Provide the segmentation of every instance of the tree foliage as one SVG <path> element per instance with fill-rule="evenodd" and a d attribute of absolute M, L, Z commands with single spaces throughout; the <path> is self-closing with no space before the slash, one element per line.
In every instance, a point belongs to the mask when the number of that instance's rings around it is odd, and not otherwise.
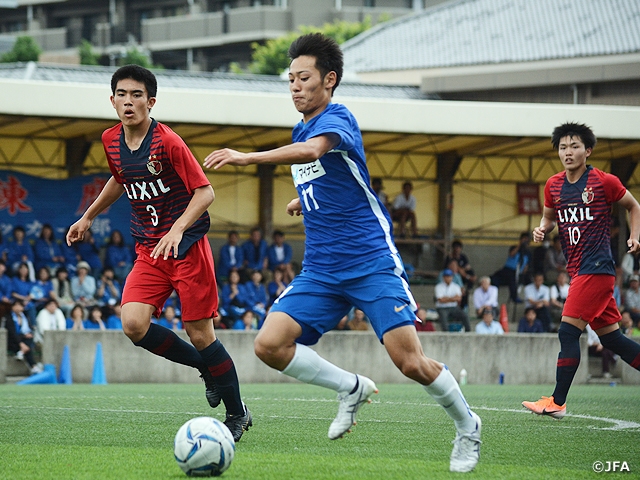
<path fill-rule="evenodd" d="M 85 65 L 99 65 L 99 59 L 100 55 L 94 52 L 93 48 L 91 43 L 85 39 L 83 39 L 78 47 L 80 59 L 80 64 Z"/>
<path fill-rule="evenodd" d="M 7 52 L 0 58 L 0 62 L 21 62 L 38 61 L 39 56 L 43 51 L 33 38 L 29 36 L 18 36 L 11 51 Z"/>
<path fill-rule="evenodd" d="M 164 68 L 160 65 L 154 65 L 148 53 L 139 49 L 134 47 L 126 51 L 124 55 L 118 60 L 118 65 L 122 66 L 132 64 L 138 65 L 148 69 L 153 69 L 158 70 Z"/>
<path fill-rule="evenodd" d="M 349 22 L 336 20 L 332 23 L 327 23 L 321 27 L 309 26 L 303 26 L 299 27 L 298 31 L 288 33 L 284 36 L 275 39 L 269 40 L 263 45 L 256 42 L 252 44 L 253 53 L 251 62 L 247 69 L 252 73 L 274 75 L 278 75 L 289 66 L 289 59 L 287 54 L 289 46 L 298 36 L 309 33 L 320 32 L 334 39 L 339 44 L 341 44 L 370 28 L 372 24 L 369 16 L 362 22 Z M 238 71 L 237 65 L 234 65 L 234 71 Z"/>

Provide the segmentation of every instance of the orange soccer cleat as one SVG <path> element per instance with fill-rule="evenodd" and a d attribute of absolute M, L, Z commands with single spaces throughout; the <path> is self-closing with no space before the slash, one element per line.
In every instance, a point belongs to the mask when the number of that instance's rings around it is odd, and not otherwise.
<path fill-rule="evenodd" d="M 522 402 L 523 406 L 534 413 L 540 415 L 547 415 L 557 419 L 560 419 L 564 417 L 566 413 L 566 404 L 560 406 L 555 403 L 553 396 L 549 397 L 543 397 L 541 399 L 535 402 L 530 402 L 526 401 Z"/>

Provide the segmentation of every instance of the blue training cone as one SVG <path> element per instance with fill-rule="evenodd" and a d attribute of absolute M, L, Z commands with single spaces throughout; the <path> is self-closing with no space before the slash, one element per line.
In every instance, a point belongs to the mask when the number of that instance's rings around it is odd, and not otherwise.
<path fill-rule="evenodd" d="M 91 384 L 102 385 L 106 385 L 107 383 L 106 375 L 104 365 L 102 351 L 102 347 L 101 342 L 97 342 L 96 347 L 96 352 L 92 380 Z"/>
<path fill-rule="evenodd" d="M 62 384 L 72 384 L 72 372 L 71 367 L 69 346 L 65 344 L 63 351 L 62 357 L 61 359 L 60 370 L 58 378 L 58 382 Z"/>
<path fill-rule="evenodd" d="M 43 372 L 32 375 L 16 383 L 16 385 L 48 384 L 56 384 L 56 369 L 55 365 L 51 364 L 45 364 Z"/>

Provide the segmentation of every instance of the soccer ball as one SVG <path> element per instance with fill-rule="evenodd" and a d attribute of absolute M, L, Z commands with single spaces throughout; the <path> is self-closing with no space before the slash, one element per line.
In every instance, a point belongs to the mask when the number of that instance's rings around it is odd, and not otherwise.
<path fill-rule="evenodd" d="M 228 469 L 233 459 L 235 451 L 235 444 L 231 432 L 223 422 L 211 417 L 199 417 L 188 420 L 178 431 L 174 443 L 174 454 L 179 467 L 189 476 L 218 476 Z"/>

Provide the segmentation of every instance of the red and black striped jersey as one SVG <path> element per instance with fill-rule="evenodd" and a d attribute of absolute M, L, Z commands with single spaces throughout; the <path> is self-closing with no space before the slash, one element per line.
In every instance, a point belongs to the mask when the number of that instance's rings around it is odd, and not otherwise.
<path fill-rule="evenodd" d="M 615 275 L 615 262 L 612 255 L 610 239 L 611 219 L 611 208 L 613 203 L 619 201 L 627 191 L 616 176 L 604 172 L 591 166 L 587 166 L 587 170 L 576 183 L 570 183 L 566 178 L 566 172 L 561 172 L 549 178 L 544 189 L 545 207 L 552 208 L 556 211 L 556 220 L 564 254 L 567 260 L 567 270 L 570 276 L 585 274 L 606 274 Z"/>
<path fill-rule="evenodd" d="M 147 134 L 138 150 L 131 151 L 125 141 L 123 127 L 121 123 L 104 131 L 102 140 L 109 167 L 115 180 L 123 186 L 131 205 L 131 235 L 138 242 L 152 249 L 162 237 L 166 235 L 177 219 L 183 214 L 192 198 L 195 189 L 210 184 L 200 165 L 181 137 L 165 125 L 152 119 L 152 123 Z M 208 232 L 210 223 L 208 212 L 206 211 L 184 233 L 178 249 L 180 258 L 186 253 L 189 247 Z"/>

